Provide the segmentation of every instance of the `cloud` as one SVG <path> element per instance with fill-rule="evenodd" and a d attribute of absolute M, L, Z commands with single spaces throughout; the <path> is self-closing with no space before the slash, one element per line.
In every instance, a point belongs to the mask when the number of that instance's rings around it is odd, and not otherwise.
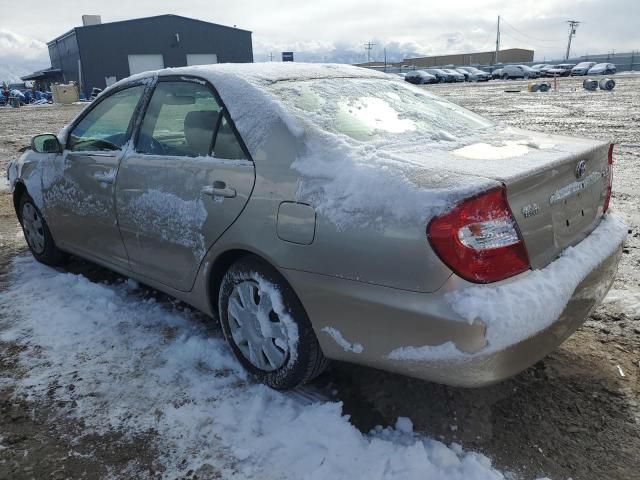
<path fill-rule="evenodd" d="M 35 39 L 21 35 L 6 29 L 0 29 L 0 81 L 6 81 L 11 82 L 19 80 L 19 77 L 40 69 L 50 66 L 47 47 L 45 43 Z"/>

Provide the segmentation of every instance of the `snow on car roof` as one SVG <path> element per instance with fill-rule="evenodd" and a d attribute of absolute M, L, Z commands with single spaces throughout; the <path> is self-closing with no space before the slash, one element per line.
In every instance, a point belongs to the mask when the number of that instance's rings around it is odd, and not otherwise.
<path fill-rule="evenodd" d="M 130 82 L 148 78 L 167 76 L 197 76 L 205 79 L 215 86 L 251 153 L 255 154 L 261 147 L 273 123 L 279 121 L 284 122 L 293 134 L 301 134 L 300 128 L 287 112 L 262 88 L 279 81 L 342 78 L 380 79 L 386 81 L 401 81 L 392 76 L 372 70 L 343 64 L 318 64 L 279 62 L 269 63 L 217 64 L 169 68 L 137 74 L 121 80 L 105 90 L 102 94 Z"/>

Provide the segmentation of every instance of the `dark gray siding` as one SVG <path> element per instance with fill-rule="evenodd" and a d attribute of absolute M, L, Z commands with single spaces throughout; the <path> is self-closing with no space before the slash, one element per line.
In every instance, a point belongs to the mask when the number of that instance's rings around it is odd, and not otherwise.
<path fill-rule="evenodd" d="M 114 76 L 118 80 L 129 76 L 128 54 L 163 54 L 165 67 L 173 67 L 186 66 L 186 53 L 215 53 L 219 63 L 245 63 L 253 61 L 251 32 L 172 15 L 162 16 L 76 28 L 76 32 L 82 64 L 84 93 L 88 95 L 93 87 L 105 88 L 105 77 Z M 180 40 L 176 42 L 176 32 Z"/>
<path fill-rule="evenodd" d="M 48 46 L 51 63 L 51 67 L 55 69 L 61 69 L 64 84 L 71 81 L 79 82 L 78 67 L 78 61 L 80 57 L 77 40 L 74 29 L 67 34 L 49 43 Z"/>

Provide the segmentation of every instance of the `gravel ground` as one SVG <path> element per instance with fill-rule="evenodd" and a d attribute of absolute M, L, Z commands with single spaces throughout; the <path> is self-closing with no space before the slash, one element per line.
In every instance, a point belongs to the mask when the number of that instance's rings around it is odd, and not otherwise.
<path fill-rule="evenodd" d="M 640 77 L 618 76 L 615 92 L 584 92 L 577 79 L 562 79 L 558 93 L 527 93 L 525 82 L 491 82 L 487 84 L 440 85 L 424 87 L 480 114 L 514 125 L 542 131 L 616 140 L 613 208 L 626 217 L 630 231 L 619 273 L 607 302 L 593 313 L 585 325 L 554 353 L 515 378 L 495 386 L 474 390 L 452 388 L 346 364 L 335 364 L 314 386 L 322 395 L 341 400 L 354 425 L 364 432 L 378 424 L 392 425 L 398 416 L 411 417 L 416 430 L 449 443 L 454 441 L 492 457 L 496 466 L 524 480 L 545 475 L 554 479 L 640 479 L 640 313 L 631 301 L 640 302 L 640 196 L 636 178 L 640 161 Z M 10 343 L 0 344 L 0 479 L 61 478 L 152 478 L 159 473 L 151 432 L 132 439 L 117 432 L 101 437 L 86 430 L 81 421 L 60 421 L 60 410 L 74 407 L 56 402 L 56 384 L 52 381 L 50 398 L 34 404 L 14 395 L 10 383 L 24 374 L 16 360 L 20 348 Z M 35 132 L 56 131 L 76 115 L 81 106 L 0 109 L 0 171 Z M 9 197 L 0 179 L 0 292 L 9 281 L 9 260 L 24 249 Z M 78 260 L 68 267 L 97 281 L 116 281 L 113 274 Z M 217 478 L 215 472 L 201 472 L 200 478 Z M 522 88 L 520 93 L 505 93 L 506 88 Z M 185 477 L 194 478 L 193 472 L 185 472 Z M 171 302 L 159 293 L 159 300 Z"/>

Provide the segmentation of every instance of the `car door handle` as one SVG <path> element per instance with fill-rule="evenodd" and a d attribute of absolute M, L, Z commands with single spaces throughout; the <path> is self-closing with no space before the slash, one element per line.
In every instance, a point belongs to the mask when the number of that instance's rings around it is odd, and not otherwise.
<path fill-rule="evenodd" d="M 206 195 L 224 197 L 228 198 L 232 198 L 236 197 L 236 190 L 232 188 L 226 186 L 226 183 L 222 181 L 215 181 L 213 186 L 206 186 L 201 189 L 202 193 Z"/>

